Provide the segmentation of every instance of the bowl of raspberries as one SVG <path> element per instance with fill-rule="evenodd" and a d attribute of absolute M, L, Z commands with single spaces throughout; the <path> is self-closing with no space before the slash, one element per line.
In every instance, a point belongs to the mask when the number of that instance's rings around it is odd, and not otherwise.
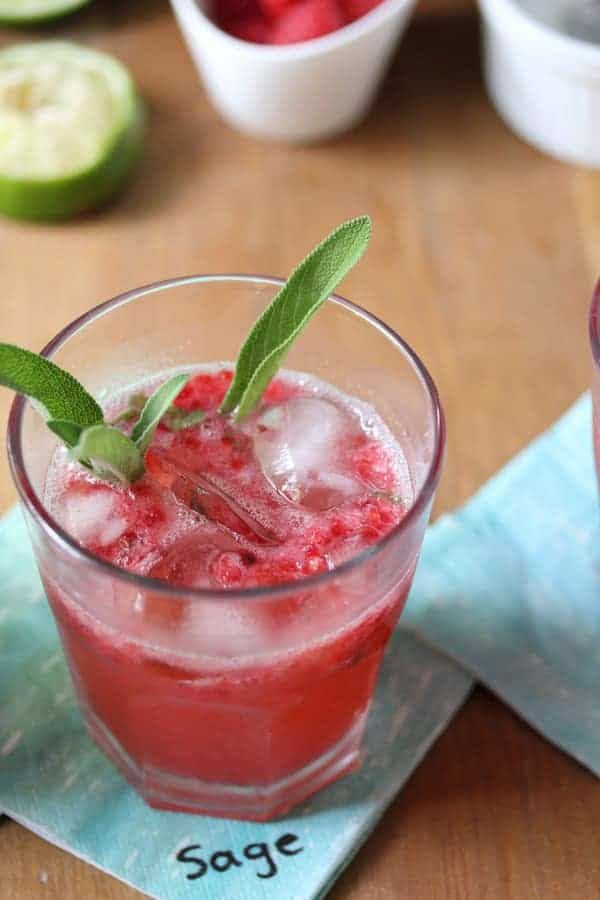
<path fill-rule="evenodd" d="M 368 111 L 400 38 L 416 4 L 416 0 L 170 0 L 191 54 L 213 103 L 226 121 L 239 130 L 258 137 L 289 142 L 310 143 L 338 135 L 352 128 Z"/>

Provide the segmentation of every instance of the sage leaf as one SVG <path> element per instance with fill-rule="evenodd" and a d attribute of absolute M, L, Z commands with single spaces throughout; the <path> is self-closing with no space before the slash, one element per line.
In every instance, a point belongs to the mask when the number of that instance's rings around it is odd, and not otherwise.
<path fill-rule="evenodd" d="M 55 433 L 68 447 L 72 447 L 76 445 L 79 440 L 82 431 L 82 427 L 73 422 L 64 420 L 57 420 L 49 419 L 46 423 L 49 429 Z"/>
<path fill-rule="evenodd" d="M 116 428 L 106 424 L 98 424 L 83 430 L 76 445 L 71 450 L 72 457 L 90 469 L 101 479 L 129 486 L 139 478 L 144 472 L 143 454 L 133 441 Z"/>
<path fill-rule="evenodd" d="M 172 405 L 163 419 L 163 424 L 172 431 L 177 431 L 189 428 L 201 422 L 205 417 L 205 412 L 199 409 L 189 411 Z"/>
<path fill-rule="evenodd" d="M 189 379 L 190 374 L 179 374 L 170 378 L 159 387 L 147 400 L 139 418 L 132 431 L 131 438 L 142 453 L 149 447 L 154 433 L 161 419 L 169 409 L 172 403 Z"/>
<path fill-rule="evenodd" d="M 249 414 L 259 402 L 266 387 L 278 369 L 287 351 L 311 318 L 364 253 L 370 239 L 371 223 L 369 217 L 364 216 L 349 221 L 338 227 L 305 258 L 292 273 L 284 286 L 256 322 L 240 350 L 232 383 L 221 405 L 221 411 L 225 413 L 234 411 L 237 421 Z"/>
<path fill-rule="evenodd" d="M 103 422 L 103 412 L 95 400 L 73 376 L 50 361 L 30 351 L 5 343 L 0 343 L 0 384 L 31 398 L 46 420 L 67 421 L 84 428 Z"/>
<path fill-rule="evenodd" d="M 135 393 L 130 396 L 128 400 L 128 406 L 119 414 L 115 418 L 111 420 L 110 424 L 115 425 L 124 422 L 130 421 L 138 418 L 146 402 L 146 396 L 142 393 Z"/>

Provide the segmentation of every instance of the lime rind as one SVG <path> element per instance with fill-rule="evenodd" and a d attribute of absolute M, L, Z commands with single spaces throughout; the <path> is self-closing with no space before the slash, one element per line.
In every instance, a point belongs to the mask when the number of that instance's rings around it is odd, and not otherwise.
<path fill-rule="evenodd" d="M 0 52 L 0 72 L 13 66 L 40 66 L 58 61 L 64 66 L 79 68 L 91 67 L 100 80 L 102 89 L 110 94 L 111 104 L 108 128 L 102 124 L 94 135 L 94 154 L 84 153 L 85 164 L 73 167 L 72 160 L 61 170 L 41 174 L 36 169 L 36 152 L 32 159 L 32 173 L 11 171 L 10 161 L 2 158 L 6 148 L 0 145 L 0 212 L 11 217 L 34 220 L 58 220 L 68 218 L 95 207 L 109 199 L 126 180 L 141 153 L 145 131 L 145 110 L 134 83 L 126 68 L 113 58 L 89 49 L 63 42 L 47 42 L 17 46 Z"/>
<path fill-rule="evenodd" d="M 92 0 L 0 0 L 0 25 L 26 27 L 32 25 L 39 25 L 52 22 L 76 11 L 89 4 Z"/>

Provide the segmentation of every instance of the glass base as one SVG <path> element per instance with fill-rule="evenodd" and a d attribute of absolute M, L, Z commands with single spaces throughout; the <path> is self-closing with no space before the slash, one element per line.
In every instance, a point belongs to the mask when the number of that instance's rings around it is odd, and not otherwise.
<path fill-rule="evenodd" d="M 99 719 L 88 710 L 84 712 L 88 730 L 92 738 L 149 805 L 155 808 L 201 815 L 253 821 L 267 821 L 283 815 L 308 797 L 337 779 L 360 767 L 363 761 L 362 740 L 367 716 L 366 711 L 339 742 L 302 769 L 279 781 L 268 785 L 244 786 L 203 781 L 199 779 L 176 776 L 147 765 L 141 767 L 131 758 Z"/>

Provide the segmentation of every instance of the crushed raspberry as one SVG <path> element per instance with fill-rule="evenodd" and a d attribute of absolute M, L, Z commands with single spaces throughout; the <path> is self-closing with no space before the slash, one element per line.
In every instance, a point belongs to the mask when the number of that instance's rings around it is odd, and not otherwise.
<path fill-rule="evenodd" d="M 158 429 L 145 456 L 146 475 L 129 490 L 96 481 L 82 468 L 67 468 L 57 507 L 62 510 L 65 527 L 91 551 L 124 568 L 181 585 L 210 588 L 245 588 L 285 583 L 325 572 L 382 538 L 402 520 L 406 510 L 393 494 L 397 486 L 396 459 L 387 444 L 359 430 L 356 419 L 349 409 L 342 436 L 322 461 L 325 473 L 329 470 L 355 487 L 344 494 L 343 489 L 331 504 L 314 503 L 314 492 L 306 492 L 301 502 L 288 499 L 267 478 L 256 453 L 256 432 L 251 420 L 240 427 L 217 409 L 231 381 L 231 370 L 196 373 L 177 400 L 185 409 L 204 408 L 208 413 L 200 423 L 177 431 Z M 278 406 L 303 394 L 303 387 L 291 378 L 277 377 L 264 396 L 263 407 Z M 156 622 L 179 623 L 184 608 L 157 595 L 148 596 L 146 616 Z"/>
<path fill-rule="evenodd" d="M 330 529 L 330 533 L 332 538 L 338 538 L 343 536 L 347 536 L 347 529 L 343 522 L 339 519 L 334 519 L 331 525 Z"/>
<path fill-rule="evenodd" d="M 383 445 L 375 440 L 366 438 L 352 451 L 352 461 L 354 470 L 361 479 L 374 487 L 384 491 L 392 491 L 394 482 L 394 474 L 389 455 Z"/>
<path fill-rule="evenodd" d="M 302 574 L 296 562 L 289 560 L 273 560 L 265 559 L 258 562 L 252 568 L 252 583 L 257 586 L 266 586 L 275 585 L 297 580 Z"/>
<path fill-rule="evenodd" d="M 352 22 L 362 17 L 370 12 L 380 4 L 381 0 L 340 0 L 343 11 L 348 22 Z"/>
<path fill-rule="evenodd" d="M 175 405 L 189 411 L 199 409 L 206 411 L 216 410 L 222 401 L 232 381 L 233 375 L 232 370 L 219 370 L 218 372 L 204 373 L 199 373 L 191 378 L 175 400 Z"/>
<path fill-rule="evenodd" d="M 266 17 L 270 19 L 275 19 L 285 10 L 293 4 L 294 0 L 260 0 L 261 9 Z"/>
<path fill-rule="evenodd" d="M 245 19 L 241 19 L 230 22 L 225 30 L 234 37 L 246 42 L 260 44 L 264 44 L 268 42 L 269 32 L 269 23 L 267 19 L 261 16 L 254 16 Z"/>
<path fill-rule="evenodd" d="M 236 587 L 242 584 L 244 578 L 247 565 L 240 554 L 232 552 L 227 552 L 220 555 L 211 567 L 211 573 L 214 579 L 223 587 Z"/>
<path fill-rule="evenodd" d="M 260 10 L 257 0 L 216 0 L 214 8 L 214 17 L 217 24 L 239 22 L 253 17 L 259 14 Z"/>
<path fill-rule="evenodd" d="M 237 38 L 254 43 L 263 43 L 280 45 L 297 43 L 321 37 L 337 30 L 369 13 L 379 4 L 382 0 L 215 0 L 213 16 L 217 25 Z"/>
<path fill-rule="evenodd" d="M 317 38 L 335 31 L 344 26 L 345 20 L 339 7 L 335 0 L 302 0 L 282 12 L 272 29 L 270 35 L 270 44 L 292 44 Z"/>
<path fill-rule="evenodd" d="M 300 392 L 299 386 L 291 382 L 280 379 L 274 379 L 268 386 L 263 396 L 263 402 L 266 404 L 277 404 L 282 403 L 291 398 L 298 395 Z"/>

